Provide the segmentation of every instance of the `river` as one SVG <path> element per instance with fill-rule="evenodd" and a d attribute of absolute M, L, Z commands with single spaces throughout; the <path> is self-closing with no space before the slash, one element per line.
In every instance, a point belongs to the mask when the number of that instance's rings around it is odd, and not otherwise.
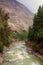
<path fill-rule="evenodd" d="M 4 54 L 4 58 L 3 65 L 43 65 L 43 63 L 40 59 L 33 55 L 27 52 L 27 47 L 26 49 L 25 42 L 23 41 L 19 41 L 21 42 L 15 42 L 12 47 L 10 47 L 8 51 Z"/>

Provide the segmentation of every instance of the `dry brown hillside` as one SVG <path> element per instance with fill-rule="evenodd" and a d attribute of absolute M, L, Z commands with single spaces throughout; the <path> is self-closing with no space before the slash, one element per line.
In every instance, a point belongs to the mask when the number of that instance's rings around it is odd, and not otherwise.
<path fill-rule="evenodd" d="M 9 11 L 10 18 L 8 22 L 10 27 L 11 27 L 12 30 L 18 30 L 16 31 L 21 30 L 19 31 L 23 30 L 27 30 L 29 26 L 31 26 L 32 25 L 33 15 L 25 6 L 18 2 L 14 0 L 0 0 L 0 7 L 1 7 L 7 11 L 8 13 Z"/>

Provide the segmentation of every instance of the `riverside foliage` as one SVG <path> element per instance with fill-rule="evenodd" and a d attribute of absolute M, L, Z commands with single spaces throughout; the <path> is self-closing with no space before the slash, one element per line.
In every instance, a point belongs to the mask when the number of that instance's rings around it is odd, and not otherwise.
<path fill-rule="evenodd" d="M 9 40 L 10 32 L 10 27 L 8 25 L 8 20 L 9 18 L 8 13 L 6 13 L 1 7 L 0 10 L 0 52 L 4 51 L 3 50 L 3 45 L 8 46 L 9 46 L 10 42 Z"/>
<path fill-rule="evenodd" d="M 36 13 L 33 20 L 33 24 L 32 27 L 29 28 L 28 39 L 28 40 L 37 42 L 33 47 L 34 49 L 38 51 L 43 49 L 43 7 L 40 6 L 38 10 L 37 15 Z"/>
<path fill-rule="evenodd" d="M 28 34 L 28 32 L 26 31 L 19 32 L 15 31 L 17 32 L 12 32 L 11 37 L 12 38 L 22 40 L 27 40 Z"/>

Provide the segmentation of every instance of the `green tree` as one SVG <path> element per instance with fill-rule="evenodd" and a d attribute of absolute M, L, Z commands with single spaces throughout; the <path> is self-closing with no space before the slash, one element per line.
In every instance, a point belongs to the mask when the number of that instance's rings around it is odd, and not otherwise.
<path fill-rule="evenodd" d="M 4 45 L 8 46 L 10 42 L 9 43 L 9 38 L 11 31 L 9 26 L 8 25 L 8 21 L 9 17 L 8 12 L 7 14 L 4 10 L 3 11 L 1 7 L 0 9 L 0 41 L 2 41 Z"/>
<path fill-rule="evenodd" d="M 33 20 L 33 24 L 31 28 L 30 26 L 28 37 L 29 35 L 28 39 L 32 40 L 37 42 L 38 43 L 34 45 L 33 48 L 38 49 L 36 50 L 43 49 L 43 7 L 40 6 L 38 10 L 37 15 L 36 13 Z"/>
<path fill-rule="evenodd" d="M 33 26 L 32 26 L 32 31 L 31 31 L 32 33 L 29 34 L 32 35 L 31 38 L 33 38 L 33 40 L 39 40 L 40 37 L 41 39 L 43 38 L 43 7 L 39 7 L 37 14 L 36 13 L 33 20 Z M 34 38 L 33 38 L 34 37 Z"/>

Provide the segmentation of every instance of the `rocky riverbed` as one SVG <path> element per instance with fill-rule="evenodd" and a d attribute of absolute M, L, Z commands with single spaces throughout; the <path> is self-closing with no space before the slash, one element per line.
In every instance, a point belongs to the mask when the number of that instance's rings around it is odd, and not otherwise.
<path fill-rule="evenodd" d="M 35 56 L 33 55 L 35 54 L 30 54 L 30 51 L 28 54 L 27 49 L 25 45 L 25 42 L 24 41 L 20 41 L 18 42 L 13 42 L 13 46 L 12 44 L 11 46 L 7 52 L 5 53 L 4 54 L 4 58 L 3 65 L 43 65 L 43 61 L 42 61 L 38 58 Z"/>

